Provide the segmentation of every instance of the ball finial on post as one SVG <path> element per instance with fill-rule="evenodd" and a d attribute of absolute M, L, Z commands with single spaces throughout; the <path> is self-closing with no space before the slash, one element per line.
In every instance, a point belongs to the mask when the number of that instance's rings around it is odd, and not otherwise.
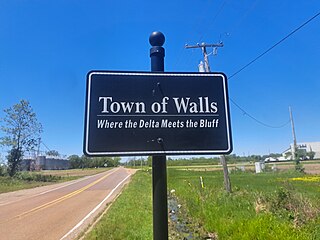
<path fill-rule="evenodd" d="M 158 31 L 154 31 L 156 32 L 152 32 L 149 38 L 149 42 L 151 45 L 152 46 L 163 46 L 163 45 L 165 41 L 165 36 L 163 35 L 164 34 Z"/>
<path fill-rule="evenodd" d="M 156 31 L 154 32 L 152 32 L 149 38 L 149 42 L 152 46 L 150 50 L 151 66 L 151 71 L 154 72 L 164 72 L 164 63 L 165 49 L 161 46 L 163 45 L 165 41 L 165 37 L 163 33 Z"/>

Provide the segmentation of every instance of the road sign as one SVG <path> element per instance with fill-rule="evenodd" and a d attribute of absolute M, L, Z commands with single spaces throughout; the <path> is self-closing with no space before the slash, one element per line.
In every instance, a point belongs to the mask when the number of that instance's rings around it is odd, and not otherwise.
<path fill-rule="evenodd" d="M 232 145 L 227 86 L 227 77 L 222 73 L 169 73 L 135 72 L 92 71 L 87 74 L 87 86 L 84 143 L 84 153 L 89 156 L 161 155 L 216 154 L 229 154 L 232 150 Z"/>

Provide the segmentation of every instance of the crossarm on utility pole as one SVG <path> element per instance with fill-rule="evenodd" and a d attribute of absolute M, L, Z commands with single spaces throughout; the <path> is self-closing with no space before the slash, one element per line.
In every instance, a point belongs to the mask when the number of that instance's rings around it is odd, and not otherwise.
<path fill-rule="evenodd" d="M 203 43 L 199 44 L 199 43 L 195 45 L 190 45 L 186 44 L 185 47 L 186 49 L 197 48 L 201 48 L 202 50 L 203 55 L 204 59 L 204 64 L 205 72 L 209 72 L 211 71 L 210 68 L 208 56 L 207 49 L 207 47 L 212 47 L 216 48 L 218 47 L 222 47 L 224 46 L 222 42 L 221 42 L 217 44 L 211 44 Z"/>
<path fill-rule="evenodd" d="M 203 43 L 199 44 L 199 43 L 195 45 L 190 45 L 186 44 L 185 47 L 187 49 L 191 48 L 195 48 L 210 47 L 222 47 L 225 45 L 221 42 L 217 44 L 211 44 Z"/>

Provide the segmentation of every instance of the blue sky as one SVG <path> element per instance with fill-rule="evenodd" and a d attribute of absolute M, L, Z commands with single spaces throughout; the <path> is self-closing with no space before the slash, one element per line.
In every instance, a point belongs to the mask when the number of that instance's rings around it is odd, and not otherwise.
<path fill-rule="evenodd" d="M 242 1 L 231 0 L 167 1 L 154 2 L 140 1 L 108 1 L 58 0 L 54 1 L 36 0 L 1 0 L 0 5 L 0 117 L 3 117 L 3 110 L 24 99 L 28 99 L 44 129 L 42 140 L 51 149 L 57 150 L 63 154 L 82 154 L 86 73 L 91 70 L 123 70 L 150 71 L 149 45 L 148 38 L 152 31 L 162 31 L 166 38 L 165 70 L 174 72 L 185 71 L 195 72 L 202 57 L 200 49 L 184 49 L 185 44 L 195 44 L 199 42 L 216 43 L 223 40 L 225 47 L 219 48 L 216 56 L 211 55 L 209 60 L 212 71 L 224 72 L 227 76 L 231 75 L 311 17 L 320 12 L 320 4 L 319 0 L 275 1 L 248 0 Z M 256 62 L 229 80 L 229 96 L 247 112 L 266 124 L 278 126 L 288 122 L 289 118 L 288 106 L 292 106 L 298 142 L 320 141 L 320 129 L 319 125 L 320 113 L 320 46 L 320 16 L 311 22 Z M 284 151 L 292 141 L 291 125 L 280 128 L 268 128 L 254 121 L 231 103 L 231 112 L 234 153 L 239 155 L 258 154 L 265 154 Z"/>

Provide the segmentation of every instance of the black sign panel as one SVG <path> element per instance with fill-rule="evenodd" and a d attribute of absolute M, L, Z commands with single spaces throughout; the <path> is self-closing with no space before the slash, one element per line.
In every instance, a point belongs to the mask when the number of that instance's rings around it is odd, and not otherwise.
<path fill-rule="evenodd" d="M 232 150 L 232 145 L 227 86 L 226 76 L 222 73 L 168 73 L 91 71 L 87 76 L 87 87 L 84 144 L 84 153 L 89 156 L 160 155 L 215 154 L 229 154 Z"/>

